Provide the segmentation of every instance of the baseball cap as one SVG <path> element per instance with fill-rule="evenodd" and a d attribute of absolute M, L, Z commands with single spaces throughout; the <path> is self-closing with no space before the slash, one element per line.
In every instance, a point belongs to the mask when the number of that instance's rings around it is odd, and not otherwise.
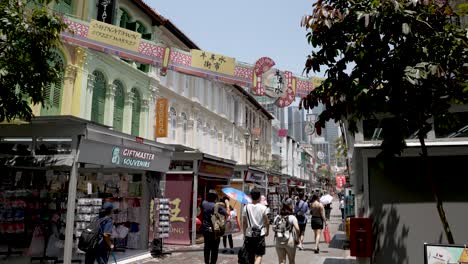
<path fill-rule="evenodd" d="M 105 202 L 103 205 L 103 209 L 107 210 L 111 210 L 115 208 L 114 207 L 112 203 L 110 202 Z"/>

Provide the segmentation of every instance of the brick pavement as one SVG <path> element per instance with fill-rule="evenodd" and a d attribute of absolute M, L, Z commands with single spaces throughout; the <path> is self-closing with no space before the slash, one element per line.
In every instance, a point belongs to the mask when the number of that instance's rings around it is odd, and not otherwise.
<path fill-rule="evenodd" d="M 336 198 L 332 205 L 331 219 L 329 226 L 332 237 L 332 242 L 328 245 L 322 241 L 320 245 L 321 250 L 319 254 L 315 254 L 312 250 L 313 246 L 313 232 L 310 228 L 310 225 L 307 226 L 304 244 L 305 249 L 302 251 L 297 250 L 296 259 L 296 263 L 333 264 L 356 264 L 355 259 L 349 256 L 349 250 L 343 250 L 342 247 L 344 241 L 345 235 L 342 229 L 341 214 L 339 208 L 339 202 Z M 177 247 L 168 247 L 167 250 L 173 253 L 163 258 L 151 258 L 138 262 L 147 264 L 158 263 L 191 264 L 203 264 L 203 245 L 195 245 L 197 246 Z M 223 246 L 221 241 L 218 264 L 237 264 L 237 252 L 243 243 L 241 234 L 234 237 L 234 246 L 235 254 L 223 253 Z M 273 264 L 278 263 L 276 252 L 274 246 L 273 236 L 270 231 L 270 235 L 267 239 L 267 250 L 263 262 L 265 264 Z"/>

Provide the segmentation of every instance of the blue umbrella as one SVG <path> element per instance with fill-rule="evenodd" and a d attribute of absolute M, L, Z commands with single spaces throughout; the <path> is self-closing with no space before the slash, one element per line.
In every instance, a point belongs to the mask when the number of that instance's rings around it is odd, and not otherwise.
<path fill-rule="evenodd" d="M 252 200 L 248 195 L 241 191 L 230 187 L 225 187 L 227 188 L 223 188 L 222 191 L 224 193 L 230 198 L 234 200 L 238 201 L 241 203 L 247 204 L 252 202 Z"/>

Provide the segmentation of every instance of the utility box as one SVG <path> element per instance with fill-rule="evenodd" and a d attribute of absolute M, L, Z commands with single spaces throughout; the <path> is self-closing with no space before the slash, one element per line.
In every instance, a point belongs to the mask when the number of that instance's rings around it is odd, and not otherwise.
<path fill-rule="evenodd" d="M 371 257 L 373 252 L 373 239 L 372 220 L 369 218 L 351 218 L 350 225 L 350 255 L 357 257 Z"/>

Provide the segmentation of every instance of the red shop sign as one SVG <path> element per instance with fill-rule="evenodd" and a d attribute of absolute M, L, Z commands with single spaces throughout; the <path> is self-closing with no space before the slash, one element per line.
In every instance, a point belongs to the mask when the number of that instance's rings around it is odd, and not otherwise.
<path fill-rule="evenodd" d="M 169 238 L 165 239 L 164 242 L 169 244 L 190 245 L 190 241 L 191 235 L 189 231 L 191 223 L 191 214 L 190 210 L 191 202 L 192 186 L 193 174 L 168 174 L 166 178 L 166 196 L 170 202 L 170 227 Z"/>

